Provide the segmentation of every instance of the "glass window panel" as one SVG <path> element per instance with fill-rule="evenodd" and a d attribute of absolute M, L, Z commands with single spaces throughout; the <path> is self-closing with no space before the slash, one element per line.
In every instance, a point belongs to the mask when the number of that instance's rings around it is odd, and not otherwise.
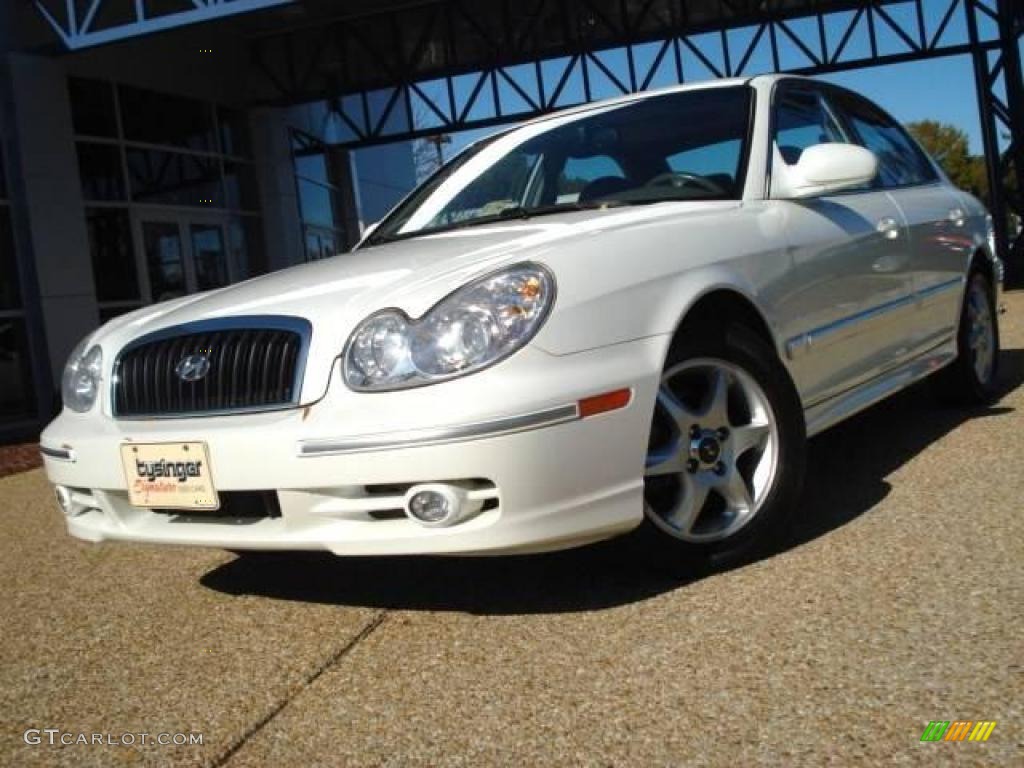
<path fill-rule="evenodd" d="M 193 260 L 198 290 L 208 290 L 226 285 L 229 281 L 227 262 L 222 230 L 218 225 L 193 224 L 190 228 Z"/>
<path fill-rule="evenodd" d="M 224 206 L 224 196 L 221 181 L 220 160 L 200 156 L 134 148 L 128 148 L 127 156 L 132 199 L 136 202 L 173 204 L 190 206 L 219 208 Z"/>
<path fill-rule="evenodd" d="M 78 142 L 77 147 L 78 160 L 83 198 L 88 201 L 125 200 L 124 179 L 119 146 Z"/>
<path fill-rule="evenodd" d="M 606 155 L 594 155 L 589 157 L 577 158 L 569 157 L 566 161 L 557 181 L 556 203 L 577 202 L 583 189 L 599 190 L 603 183 L 608 185 L 610 191 L 625 188 L 625 174 L 614 159 Z M 526 170 L 531 170 L 536 162 L 534 157 L 525 161 L 530 164 Z"/>
<path fill-rule="evenodd" d="M 307 227 L 305 235 L 306 245 L 306 261 L 313 261 L 331 257 L 339 252 L 340 233 L 333 231 Z"/>
<path fill-rule="evenodd" d="M 149 91 L 121 85 L 119 92 L 124 135 L 127 140 L 154 144 L 178 146 L 201 151 L 216 151 L 213 128 L 212 110 L 210 104 L 183 97 Z"/>
<path fill-rule="evenodd" d="M 307 228 L 305 235 L 306 257 L 307 262 L 319 260 L 320 256 L 320 240 L 317 232 Z"/>
<path fill-rule="evenodd" d="M 558 180 L 570 158 L 574 162 L 568 174 L 600 174 L 580 190 L 566 188 L 564 193 L 586 203 L 622 202 L 628 204 L 652 203 L 665 200 L 738 199 L 741 193 L 735 181 L 742 171 L 743 146 L 749 134 L 751 88 L 734 86 L 704 90 L 653 95 L 626 108 L 586 111 L 565 121 L 509 131 L 471 146 L 399 204 L 367 240 L 372 245 L 388 239 L 454 227 L 469 221 L 497 220 L 518 213 L 508 209 L 520 207 L 525 215 L 558 203 Z M 698 167 L 696 150 L 701 150 L 702 165 L 716 168 L 712 176 L 672 172 L 666 159 L 691 151 L 685 161 Z M 721 157 L 731 157 L 737 167 L 721 177 Z M 616 164 L 626 178 L 611 173 Z M 584 169 L 583 162 L 592 158 L 597 160 Z"/>
<path fill-rule="evenodd" d="M 5 172 L 2 141 L 0 143 L 0 200 L 5 199 L 8 197 Z"/>
<path fill-rule="evenodd" d="M 33 416 L 35 410 L 27 336 L 23 319 L 19 317 L 0 317 L 0 422 Z"/>
<path fill-rule="evenodd" d="M 87 209 L 86 218 L 94 278 L 99 301 L 120 301 L 140 298 L 135 256 L 131 238 L 128 213 L 126 209 Z"/>
<path fill-rule="evenodd" d="M 12 309 L 20 307 L 20 292 L 17 267 L 14 246 L 13 230 L 8 206 L 0 206 L 0 309 Z"/>
<path fill-rule="evenodd" d="M 177 222 L 142 222 L 143 240 L 153 301 L 158 302 L 182 296 L 186 292 L 181 240 Z"/>
<path fill-rule="evenodd" d="M 337 254 L 338 250 L 335 233 L 331 232 L 332 233 L 321 233 L 321 258 L 328 258 Z"/>
<path fill-rule="evenodd" d="M 109 82 L 71 77 L 68 82 L 73 127 L 75 134 L 108 137 L 113 138 L 117 137 L 117 128 L 113 89 Z"/>
<path fill-rule="evenodd" d="M 257 199 L 257 185 L 254 166 L 246 163 L 225 162 L 224 169 L 225 179 L 226 207 L 232 210 L 257 210 L 259 207 Z"/>
<path fill-rule="evenodd" d="M 838 101 L 843 112 L 864 145 L 878 157 L 879 163 L 878 179 L 883 187 L 896 187 L 926 183 L 937 180 L 936 173 L 924 155 L 899 124 L 861 98 L 844 94 Z"/>
<path fill-rule="evenodd" d="M 294 158 L 295 173 L 298 176 L 327 185 L 331 183 L 331 180 L 325 155 L 323 152 L 317 152 L 310 154 L 296 154 Z"/>
<path fill-rule="evenodd" d="M 305 223 L 318 224 L 329 227 L 334 227 L 340 222 L 340 218 L 337 214 L 336 199 L 333 190 L 303 179 L 297 179 L 301 218 Z"/>
<path fill-rule="evenodd" d="M 482 173 L 476 183 L 461 190 L 430 222 L 429 227 L 444 226 L 484 216 L 495 215 L 504 209 L 528 204 L 524 198 L 534 170 L 543 162 L 543 157 L 535 151 L 518 147 Z M 568 174 L 585 173 L 586 162 L 574 162 L 575 171 L 571 166 L 567 174 L 560 174 L 556 194 L 561 194 L 563 190 L 568 199 L 556 197 L 553 202 L 572 202 L 578 199 L 588 185 L 586 177 L 579 180 L 579 189 L 567 181 Z M 598 162 L 599 167 L 606 164 Z"/>
<path fill-rule="evenodd" d="M 673 172 L 701 176 L 724 187 L 732 188 L 735 182 L 735 173 L 741 160 L 742 142 L 736 139 L 682 152 L 667 158 L 666 161 Z"/>
<path fill-rule="evenodd" d="M 222 107 L 218 107 L 218 119 L 220 127 L 221 145 L 221 151 L 226 155 L 241 157 L 251 157 L 251 149 L 248 128 L 245 113 L 238 110 Z"/>
<path fill-rule="evenodd" d="M 817 94 L 809 91 L 791 90 L 784 95 L 777 108 L 776 119 L 775 140 L 784 161 L 789 165 L 795 165 L 805 149 L 823 143 L 848 143 L 845 135 Z"/>

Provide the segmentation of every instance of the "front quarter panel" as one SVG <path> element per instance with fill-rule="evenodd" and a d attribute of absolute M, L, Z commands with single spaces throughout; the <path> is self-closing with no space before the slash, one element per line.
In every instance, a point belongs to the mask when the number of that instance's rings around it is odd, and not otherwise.
<path fill-rule="evenodd" d="M 558 280 L 558 294 L 555 311 L 535 340 L 535 345 L 552 354 L 561 355 L 651 336 L 673 334 L 688 310 L 702 296 L 721 288 L 743 295 L 760 310 L 770 329 L 775 327 L 771 297 L 784 291 L 789 258 L 784 247 L 779 212 L 761 203 L 706 203 L 680 210 L 668 205 L 637 210 L 632 221 L 605 220 L 605 225 L 537 255 L 536 260 L 550 265 Z"/>

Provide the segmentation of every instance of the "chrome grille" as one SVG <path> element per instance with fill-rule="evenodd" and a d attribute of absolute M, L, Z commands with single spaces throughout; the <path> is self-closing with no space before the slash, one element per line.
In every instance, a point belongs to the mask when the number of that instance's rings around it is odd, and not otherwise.
<path fill-rule="evenodd" d="M 297 403 L 310 331 L 309 322 L 293 318 L 262 318 L 259 327 L 255 318 L 239 318 L 231 320 L 194 323 L 164 330 L 132 342 L 119 355 L 114 366 L 113 411 L 118 418 L 149 418 L 239 412 L 286 407 Z M 208 371 L 196 381 L 185 381 L 176 370 L 185 358 L 206 357 Z"/>

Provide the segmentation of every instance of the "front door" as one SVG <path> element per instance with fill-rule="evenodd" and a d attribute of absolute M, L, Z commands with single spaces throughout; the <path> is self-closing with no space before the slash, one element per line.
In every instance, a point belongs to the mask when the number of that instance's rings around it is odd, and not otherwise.
<path fill-rule="evenodd" d="M 139 213 L 134 223 L 134 235 L 138 252 L 143 260 L 144 286 L 152 303 L 164 301 L 199 291 L 209 290 L 227 285 L 233 280 L 226 242 L 226 222 L 216 217 L 205 217 L 190 213 Z"/>
<path fill-rule="evenodd" d="M 797 201 L 780 201 L 792 264 L 790 283 L 775 302 L 792 374 L 806 406 L 817 404 L 898 364 L 909 355 L 907 329 L 914 310 L 910 249 L 903 215 L 884 190 L 869 188 Z M 852 143 L 852 139 L 816 86 L 798 81 L 782 81 L 776 94 L 773 155 L 775 164 L 794 165 L 807 147 L 829 142 Z"/>

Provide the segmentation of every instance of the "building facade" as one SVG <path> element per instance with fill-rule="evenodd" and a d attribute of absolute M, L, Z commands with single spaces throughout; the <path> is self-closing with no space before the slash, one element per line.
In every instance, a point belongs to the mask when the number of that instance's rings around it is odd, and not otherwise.
<path fill-rule="evenodd" d="M 706 78 L 784 71 L 818 75 L 961 56 L 970 60 L 997 246 L 1013 283 L 1024 281 L 1024 235 L 1016 224 L 1024 214 L 1024 4 L 1018 0 L 593 0 L 472 0 L 11 0 L 0 3 L 0 440 L 29 435 L 54 412 L 62 362 L 76 341 L 102 320 L 170 296 L 207 289 L 346 250 L 366 224 L 377 220 L 429 170 L 409 144 L 467 136 L 583 102 Z"/>
<path fill-rule="evenodd" d="M 20 4 L 4 3 L 0 14 L 0 441 L 31 438 L 59 406 L 58 388 L 65 358 L 75 344 L 100 323 L 144 305 L 185 294 L 217 288 L 272 270 L 346 251 L 358 238 L 363 225 L 378 218 L 416 183 L 409 145 L 377 147 L 362 169 L 352 153 L 328 145 L 329 119 L 321 106 L 247 108 L 242 97 L 251 64 L 243 42 L 203 24 L 74 53 L 42 44 L 38 18 Z"/>

